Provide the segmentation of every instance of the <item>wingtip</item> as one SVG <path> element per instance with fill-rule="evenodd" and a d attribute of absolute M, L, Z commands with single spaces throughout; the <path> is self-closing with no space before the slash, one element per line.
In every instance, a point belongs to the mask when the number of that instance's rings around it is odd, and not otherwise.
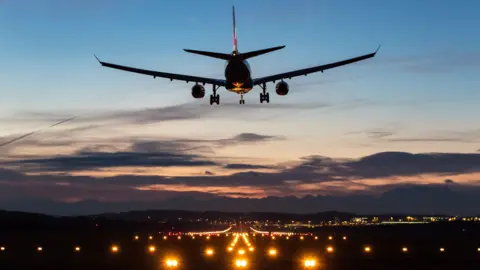
<path fill-rule="evenodd" d="M 94 53 L 94 56 L 99 63 L 102 63 L 96 55 Z"/>
<path fill-rule="evenodd" d="M 378 52 L 381 47 L 381 43 L 376 50 L 375 53 L 376 54 Z"/>

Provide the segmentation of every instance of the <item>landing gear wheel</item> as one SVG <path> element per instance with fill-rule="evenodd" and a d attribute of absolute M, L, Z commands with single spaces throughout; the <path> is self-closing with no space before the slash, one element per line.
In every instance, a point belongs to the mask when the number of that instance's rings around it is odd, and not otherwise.
<path fill-rule="evenodd" d="M 215 103 L 218 105 L 220 102 L 220 96 L 218 95 L 210 95 L 210 105 L 213 105 Z"/>
<path fill-rule="evenodd" d="M 263 101 L 266 101 L 266 103 L 269 103 L 269 93 L 260 93 L 260 102 L 263 103 Z"/>
<path fill-rule="evenodd" d="M 239 102 L 239 104 L 245 104 L 245 100 L 243 98 L 243 94 L 241 94 L 241 98 Z"/>

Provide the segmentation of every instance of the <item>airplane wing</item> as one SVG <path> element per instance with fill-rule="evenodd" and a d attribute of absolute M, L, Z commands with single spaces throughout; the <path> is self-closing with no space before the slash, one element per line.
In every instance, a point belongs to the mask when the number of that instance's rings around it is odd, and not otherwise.
<path fill-rule="evenodd" d="M 336 62 L 324 65 L 317 66 L 299 70 L 268 76 L 254 79 L 254 85 L 259 85 L 265 83 L 283 79 L 295 77 L 305 75 L 312 73 L 319 72 L 319 71 L 323 73 L 324 70 L 330 69 L 341 66 L 353 63 L 374 57 L 378 51 L 380 47 L 380 45 L 375 52 L 357 57 Z"/>
<path fill-rule="evenodd" d="M 204 84 L 210 84 L 218 86 L 225 86 L 225 80 L 209 78 L 201 77 L 186 75 L 170 73 L 155 71 L 140 69 L 132 67 L 124 66 L 100 61 L 96 55 L 95 57 L 101 65 L 107 67 L 120 70 L 131 72 L 147 75 L 153 76 L 154 78 L 159 77 L 163 78 L 167 78 L 171 80 L 177 80 L 189 82 L 196 82 Z"/>

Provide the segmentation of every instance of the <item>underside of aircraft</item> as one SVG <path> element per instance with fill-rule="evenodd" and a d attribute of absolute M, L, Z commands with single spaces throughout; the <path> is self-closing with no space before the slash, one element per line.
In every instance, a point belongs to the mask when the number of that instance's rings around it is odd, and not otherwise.
<path fill-rule="evenodd" d="M 375 52 L 352 58 L 332 63 L 278 74 L 257 78 L 252 78 L 252 72 L 247 59 L 282 49 L 286 46 L 280 46 L 259 50 L 242 53 L 238 51 L 235 16 L 235 10 L 232 6 L 233 26 L 233 50 L 230 54 L 214 52 L 184 49 L 184 51 L 195 54 L 221 59 L 226 61 L 225 70 L 225 79 L 218 79 L 186 75 L 170 73 L 148 70 L 108 63 L 101 61 L 95 56 L 101 65 L 107 67 L 120 70 L 158 77 L 170 79 L 171 81 L 178 80 L 195 83 L 191 90 L 192 96 L 197 99 L 205 98 L 205 84 L 212 85 L 212 93 L 210 96 L 210 105 L 215 104 L 220 104 L 220 95 L 216 93 L 220 87 L 224 87 L 228 91 L 240 94 L 240 104 L 246 104 L 243 95 L 249 92 L 255 86 L 260 86 L 262 90 L 260 94 L 260 103 L 264 102 L 269 103 L 270 98 L 266 85 L 269 82 L 274 82 L 279 81 L 275 86 L 275 92 L 280 96 L 284 96 L 288 94 L 289 90 L 289 84 L 283 80 L 293 78 L 291 77 L 306 76 L 309 74 L 319 72 L 357 62 L 374 57 L 380 48 L 380 45 Z"/>

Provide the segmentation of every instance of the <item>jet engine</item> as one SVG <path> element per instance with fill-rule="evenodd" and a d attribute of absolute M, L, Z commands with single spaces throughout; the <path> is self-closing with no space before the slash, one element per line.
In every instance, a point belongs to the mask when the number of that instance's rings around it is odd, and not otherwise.
<path fill-rule="evenodd" d="M 192 87 L 192 96 L 195 98 L 199 99 L 204 97 L 205 95 L 205 88 L 201 85 L 197 84 Z"/>
<path fill-rule="evenodd" d="M 276 84 L 275 89 L 276 93 L 280 96 L 284 96 L 288 94 L 289 90 L 289 86 L 286 82 L 282 81 L 281 81 Z"/>

